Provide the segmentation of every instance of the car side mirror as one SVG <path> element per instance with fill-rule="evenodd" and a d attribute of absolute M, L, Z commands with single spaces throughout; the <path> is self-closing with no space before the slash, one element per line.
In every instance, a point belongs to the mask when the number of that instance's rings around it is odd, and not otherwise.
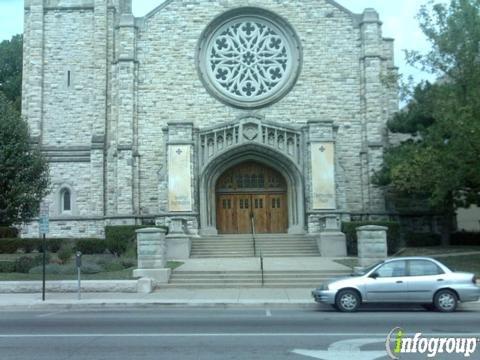
<path fill-rule="evenodd" d="M 377 279 L 379 276 L 380 275 L 376 272 L 372 273 L 369 277 L 375 279 Z"/>

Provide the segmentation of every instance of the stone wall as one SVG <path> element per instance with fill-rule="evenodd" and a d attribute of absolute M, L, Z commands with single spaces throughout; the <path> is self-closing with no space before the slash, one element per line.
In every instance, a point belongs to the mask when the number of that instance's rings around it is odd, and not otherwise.
<path fill-rule="evenodd" d="M 382 82 L 382 75 L 395 72 L 392 39 L 383 39 L 378 14 L 371 9 L 356 15 L 329 0 L 284 1 L 266 0 L 189 1 L 185 0 L 169 0 L 145 17 L 135 19 L 131 13 L 131 0 L 28 0 L 25 4 L 25 27 L 23 113 L 28 119 L 32 135 L 56 161 L 52 163 L 53 193 L 48 197 L 52 204 L 58 203 L 57 188 L 62 184 L 70 184 L 76 195 L 75 215 L 87 222 L 88 216 L 106 220 L 121 216 L 133 224 L 143 217 L 170 216 L 167 212 L 168 184 L 167 161 L 168 123 L 193 123 L 186 142 L 192 142 L 193 212 L 181 215 L 193 217 L 192 226 L 198 223 L 198 184 L 197 141 L 198 131 L 253 115 L 280 125 L 292 125 L 303 132 L 303 159 L 310 159 L 309 140 L 326 140 L 323 130 L 309 125 L 316 122 L 328 124 L 328 140 L 335 143 L 335 175 L 337 208 L 331 211 L 344 217 L 351 213 L 383 212 L 384 208 L 383 192 L 371 185 L 370 176 L 381 165 L 386 138 L 385 122 L 398 106 L 395 89 L 388 89 Z M 254 111 L 241 110 L 224 104 L 209 94 L 199 76 L 196 56 L 200 37 L 211 21 L 228 10 L 244 6 L 258 7 L 271 11 L 286 20 L 296 32 L 301 43 L 303 56 L 300 76 L 291 91 L 278 102 Z M 325 211 L 313 211 L 311 204 L 311 168 L 306 161 L 303 170 L 308 227 L 316 230 L 318 219 Z"/>

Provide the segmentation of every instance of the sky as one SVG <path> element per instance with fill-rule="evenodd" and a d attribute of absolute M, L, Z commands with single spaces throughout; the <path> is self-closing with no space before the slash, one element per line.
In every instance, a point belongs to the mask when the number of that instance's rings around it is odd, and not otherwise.
<path fill-rule="evenodd" d="M 381 21 L 383 22 L 383 37 L 391 37 L 395 39 L 395 44 L 396 64 L 400 69 L 400 73 L 406 76 L 413 76 L 416 82 L 426 79 L 432 79 L 429 75 L 413 68 L 406 64 L 403 49 L 428 51 L 429 45 L 418 26 L 418 23 L 415 17 L 421 5 L 426 3 L 428 0 L 336 0 L 339 4 L 356 13 L 361 13 L 366 8 L 374 8 L 379 12 Z M 0 41 L 11 38 L 12 35 L 23 32 L 23 0 L 0 0 Z M 163 2 L 163 0 L 133 0 L 133 11 L 135 16 L 139 17 L 143 16 Z M 439 1 L 448 1 L 446 0 L 436 0 Z"/>

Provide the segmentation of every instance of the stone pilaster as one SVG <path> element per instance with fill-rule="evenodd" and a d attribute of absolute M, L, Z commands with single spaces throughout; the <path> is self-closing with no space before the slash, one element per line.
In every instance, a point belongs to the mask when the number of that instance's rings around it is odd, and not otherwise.
<path fill-rule="evenodd" d="M 117 50 L 116 59 L 117 95 L 116 99 L 118 111 L 117 112 L 117 167 L 116 177 L 117 195 L 117 214 L 124 215 L 133 215 L 135 211 L 134 202 L 134 172 L 136 167 L 134 153 L 135 155 L 136 135 L 136 109 L 135 92 L 136 66 L 135 39 L 136 30 L 134 18 L 131 13 L 123 13 L 120 16 L 117 32 L 116 46 Z"/>
<path fill-rule="evenodd" d="M 44 7 L 43 0 L 30 0 L 29 14 L 26 18 L 26 27 L 24 35 L 24 41 L 28 49 L 28 55 L 24 65 L 24 74 L 23 87 L 24 95 L 23 114 L 26 118 L 29 125 L 31 137 L 41 140 L 43 121 L 43 90 L 44 68 Z"/>
<path fill-rule="evenodd" d="M 385 127 L 386 119 L 384 113 L 384 96 L 385 88 L 382 82 L 383 52 L 384 54 L 383 41 L 381 34 L 381 23 L 377 12 L 372 9 L 366 9 L 363 14 L 363 18 L 360 26 L 362 43 L 362 52 L 361 63 L 363 75 L 362 88 L 364 103 L 364 116 L 363 131 L 364 143 L 363 150 L 360 156 L 364 168 L 362 180 L 363 186 L 363 194 L 365 207 L 364 211 L 371 213 L 384 211 L 385 207 L 384 202 L 383 191 L 376 187 L 371 182 L 371 178 L 375 170 L 379 169 L 383 162 L 383 147 L 385 143 Z"/>
<path fill-rule="evenodd" d="M 92 215 L 101 216 L 105 215 L 105 170 L 104 166 L 105 162 L 106 116 L 107 84 L 108 80 L 107 71 L 107 37 L 107 0 L 95 0 L 94 5 L 94 59 L 94 77 L 95 81 L 94 92 L 94 117 L 92 126 L 91 165 L 91 201 L 90 206 Z"/>

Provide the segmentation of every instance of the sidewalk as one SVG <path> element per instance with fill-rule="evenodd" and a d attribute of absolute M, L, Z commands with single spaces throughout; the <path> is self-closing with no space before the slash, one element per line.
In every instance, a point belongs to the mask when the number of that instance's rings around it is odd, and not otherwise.
<path fill-rule="evenodd" d="M 173 306 L 254 306 L 266 306 L 271 305 L 280 306 L 313 307 L 317 306 L 310 295 L 312 289 L 291 288 L 287 289 L 261 288 L 237 289 L 224 288 L 226 289 L 161 289 L 149 294 L 133 293 L 87 293 L 81 294 L 81 300 L 77 299 L 77 293 L 47 293 L 45 303 L 41 299 L 41 294 L 0 294 L 0 309 L 40 309 L 45 307 L 66 308 L 80 308 L 84 306 L 136 306 L 140 307 L 156 305 Z"/>

